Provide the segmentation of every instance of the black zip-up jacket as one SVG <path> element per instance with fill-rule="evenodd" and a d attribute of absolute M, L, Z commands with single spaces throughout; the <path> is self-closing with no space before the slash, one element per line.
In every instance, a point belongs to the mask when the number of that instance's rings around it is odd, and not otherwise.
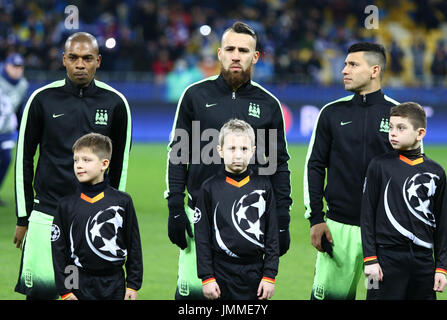
<path fill-rule="evenodd" d="M 304 199 L 306 210 L 305 217 L 309 219 L 311 226 L 324 221 L 323 202 L 323 195 L 327 203 L 327 217 L 338 222 L 359 226 L 363 183 L 368 165 L 372 158 L 393 149 L 388 140 L 388 130 L 390 108 L 399 103 L 384 95 L 381 89 L 377 91 L 364 95 L 357 94 L 345 97 L 325 105 L 320 112 L 309 144 L 304 171 Z M 326 187 L 324 187 L 326 172 L 327 168 L 327 180 Z"/>
<path fill-rule="evenodd" d="M 290 181 L 290 173 L 287 162 L 289 159 L 284 124 L 280 101 L 256 82 L 250 81 L 235 91 L 227 84 L 223 77 L 220 75 L 207 78 L 186 88 L 179 101 L 171 135 L 167 173 L 167 189 L 165 193 L 169 208 L 184 209 L 185 186 L 189 196 L 189 207 L 194 208 L 201 185 L 205 180 L 215 174 L 219 169 L 223 169 L 223 163 L 216 152 L 217 141 L 213 141 L 210 147 L 209 137 L 201 136 L 206 129 L 220 130 L 224 123 L 233 118 L 241 119 L 249 123 L 253 128 L 257 137 L 257 143 L 261 140 L 256 129 L 275 129 L 277 134 L 277 166 L 276 171 L 270 178 L 275 192 L 276 206 L 278 217 L 289 219 L 289 211 L 292 203 Z M 189 135 L 187 161 L 176 164 L 171 161 L 174 156 L 173 152 L 178 152 L 176 145 L 183 141 L 179 138 L 175 139 L 175 134 L 178 129 L 182 129 Z M 206 164 L 202 162 L 201 155 L 202 151 L 208 154 L 213 152 L 220 164 Z M 200 121 L 200 131 L 193 130 L 193 121 Z M 265 134 L 265 145 L 268 146 L 268 130 Z M 269 148 L 265 148 L 268 157 Z M 253 167 L 255 171 L 258 164 Z M 199 162 L 193 160 L 199 158 Z M 257 145 L 258 150 L 261 145 Z"/>
<path fill-rule="evenodd" d="M 195 238 L 197 257 L 197 270 L 199 278 L 204 279 L 214 276 L 214 259 L 225 259 L 236 264 L 264 261 L 263 276 L 274 279 L 278 272 L 279 256 L 279 246 L 277 220 L 275 212 L 274 196 L 271 184 L 267 177 L 255 175 L 248 170 L 241 174 L 232 174 L 225 171 L 217 174 L 203 183 L 198 199 L 195 215 L 198 220 L 195 226 Z"/>
<path fill-rule="evenodd" d="M 141 288 L 143 272 L 143 265 L 140 236 L 137 218 L 132 200 L 130 196 L 109 186 L 108 179 L 95 185 L 81 184 L 77 193 L 61 199 L 54 218 L 54 229 L 52 241 L 52 250 L 54 265 L 56 287 L 61 296 L 71 291 L 65 285 L 66 274 L 64 269 L 70 265 L 75 266 L 88 273 L 98 275 L 113 274 L 121 271 L 124 265 L 126 270 L 126 286 L 137 291 Z"/>
<path fill-rule="evenodd" d="M 407 151 L 393 151 L 374 158 L 369 165 L 365 182 L 365 190 L 363 195 L 361 224 L 362 244 L 365 265 L 377 262 L 377 247 L 382 246 L 408 249 L 410 243 L 423 248 L 434 250 L 436 266 L 443 273 L 447 273 L 447 201 L 446 176 L 442 167 L 438 164 L 424 155 L 411 153 Z"/>
<path fill-rule="evenodd" d="M 56 81 L 34 91 L 28 100 L 24 110 L 19 132 L 15 168 L 15 182 L 17 225 L 27 225 L 29 216 L 33 209 L 49 214 L 54 215 L 59 199 L 75 192 L 78 182 L 73 171 L 73 156 L 72 147 L 75 141 L 83 135 L 92 132 L 100 133 L 111 138 L 113 145 L 113 152 L 109 172 L 111 186 L 124 191 L 127 177 L 128 160 L 131 142 L 131 118 L 130 111 L 127 101 L 123 95 L 105 83 L 95 80 L 86 88 L 78 88 L 67 78 L 60 81 Z M 34 158 L 37 148 L 39 146 L 39 157 L 34 175 Z"/>

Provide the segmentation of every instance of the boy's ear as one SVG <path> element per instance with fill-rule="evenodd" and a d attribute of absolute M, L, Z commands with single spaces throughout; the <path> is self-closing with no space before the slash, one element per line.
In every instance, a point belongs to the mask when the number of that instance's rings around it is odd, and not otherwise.
<path fill-rule="evenodd" d="M 420 141 L 425 137 L 426 133 L 426 129 L 422 128 L 418 128 L 417 132 L 418 131 L 417 141 Z"/>
<path fill-rule="evenodd" d="M 222 147 L 219 145 L 217 145 L 217 149 L 219 156 L 223 159 L 224 157 Z"/>
<path fill-rule="evenodd" d="M 102 162 L 102 166 L 103 166 L 102 170 L 105 171 L 106 171 L 110 164 L 110 161 L 107 159 L 103 159 Z"/>
<path fill-rule="evenodd" d="M 252 158 L 253 156 L 254 155 L 256 150 L 256 146 L 253 146 L 252 149 Z"/>

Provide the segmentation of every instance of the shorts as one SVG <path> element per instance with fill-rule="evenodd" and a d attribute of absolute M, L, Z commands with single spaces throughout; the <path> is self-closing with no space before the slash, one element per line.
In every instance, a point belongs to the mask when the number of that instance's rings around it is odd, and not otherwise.
<path fill-rule="evenodd" d="M 225 300 L 258 300 L 257 291 L 263 275 L 263 261 L 261 256 L 258 262 L 243 263 L 231 261 L 230 257 L 226 258 L 221 255 L 214 256 L 214 262 L 213 264 L 215 272 L 215 278 L 221 292 L 221 296 L 220 299 Z"/>
<path fill-rule="evenodd" d="M 124 269 L 108 274 L 92 274 L 82 270 L 82 268 L 79 268 L 79 289 L 73 289 L 73 293 L 77 298 L 79 300 L 124 300 L 126 290 L 125 283 Z"/>
<path fill-rule="evenodd" d="M 363 256 L 360 227 L 337 222 L 328 218 L 326 223 L 331 233 L 333 241 L 333 258 L 330 257 L 328 253 L 318 251 L 317 256 L 311 299 L 324 300 L 354 300 L 356 295 L 357 286 L 363 271 Z"/>
<path fill-rule="evenodd" d="M 178 300 L 188 299 L 199 300 L 205 299 L 202 288 L 202 282 L 197 275 L 197 267 L 196 254 L 195 239 L 188 236 L 185 230 L 187 245 L 186 249 L 180 250 L 179 254 L 177 287 L 175 295 L 175 299 Z M 186 206 L 185 209 L 189 222 L 190 220 L 191 229 L 194 235 L 194 210 Z"/>
<path fill-rule="evenodd" d="M 436 294 L 433 289 L 435 272 L 435 267 L 432 250 L 420 247 L 409 243 L 409 245 L 402 248 L 392 247 L 378 246 L 376 252 L 379 264 L 383 273 L 383 280 L 378 282 L 375 286 L 370 286 L 367 291 L 367 300 L 436 300 Z"/>
<path fill-rule="evenodd" d="M 54 216 L 33 210 L 29 218 L 29 223 L 26 235 L 24 241 L 18 281 L 14 291 L 24 294 L 33 299 L 57 299 L 58 295 L 55 285 L 51 242 L 53 222 Z"/>

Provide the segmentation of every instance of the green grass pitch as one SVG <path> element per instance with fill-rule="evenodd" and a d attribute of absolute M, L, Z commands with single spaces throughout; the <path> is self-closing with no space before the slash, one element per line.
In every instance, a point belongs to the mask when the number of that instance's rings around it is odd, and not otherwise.
<path fill-rule="evenodd" d="M 134 144 L 131 151 L 127 188 L 127 192 L 133 197 L 139 221 L 144 261 L 144 275 L 143 286 L 139 293 L 139 299 L 156 299 L 169 300 L 173 299 L 176 285 L 178 250 L 176 246 L 170 243 L 167 233 L 167 204 L 162 194 L 165 188 L 165 176 L 167 149 L 165 144 Z M 309 229 L 309 222 L 303 218 L 304 210 L 302 189 L 304 161 L 307 149 L 307 145 L 288 145 L 291 158 L 289 165 L 292 175 L 292 195 L 294 203 L 291 214 L 291 247 L 287 254 L 280 258 L 279 272 L 276 284 L 274 299 L 295 300 L 309 300 L 313 279 L 316 251 L 310 244 Z M 21 252 L 12 244 L 16 221 L 14 211 L 13 166 L 11 166 L 5 182 L 0 191 L 0 196 L 10 204 L 6 207 L 0 207 L 0 299 L 24 299 L 24 296 L 13 292 L 17 279 Z M 447 146 L 425 146 L 426 154 L 447 169 Z M 364 277 L 358 285 L 357 299 L 365 299 Z M 443 293 L 438 295 L 438 299 L 446 299 L 447 295 Z"/>

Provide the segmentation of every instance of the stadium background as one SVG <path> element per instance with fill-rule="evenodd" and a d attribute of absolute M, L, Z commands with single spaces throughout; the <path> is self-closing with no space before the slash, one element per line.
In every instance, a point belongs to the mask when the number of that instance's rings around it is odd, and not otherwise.
<path fill-rule="evenodd" d="M 256 65 L 253 78 L 277 96 L 283 104 L 291 160 L 293 208 L 291 214 L 291 249 L 281 260 L 274 299 L 309 299 L 312 283 L 316 251 L 310 244 L 308 223 L 303 216 L 302 181 L 306 149 L 318 111 L 325 103 L 348 94 L 343 88 L 341 72 L 348 45 L 361 40 L 376 41 L 384 44 L 388 51 L 388 66 L 383 81 L 385 94 L 399 101 L 417 101 L 425 107 L 428 117 L 428 135 L 424 141 L 426 154 L 447 168 L 447 136 L 443 130 L 447 121 L 447 108 L 444 101 L 447 69 L 447 2 L 439 0 L 371 1 L 316 0 L 312 1 L 254 0 L 211 2 L 193 0 L 171 1 L 111 0 L 67 1 L 16 1 L 0 0 L 0 60 L 4 59 L 11 51 L 20 52 L 26 59 L 26 76 L 31 84 L 29 92 L 51 81 L 62 78 L 65 74 L 61 62 L 63 44 L 68 34 L 79 30 L 89 32 L 97 37 L 103 59 L 96 78 L 108 83 L 126 95 L 131 107 L 133 119 L 133 137 L 127 191 L 134 199 L 141 230 L 144 260 L 144 281 L 139 299 L 172 299 L 176 284 L 178 250 L 167 238 L 167 206 L 162 194 L 165 187 L 166 147 L 178 99 L 182 91 L 188 84 L 219 72 L 216 54 L 222 32 L 236 20 L 245 21 L 255 28 L 259 36 L 260 62 Z M 13 172 L 12 165 L 0 194 L 9 205 L 0 209 L 0 299 L 24 299 L 13 291 L 18 273 L 20 253 L 12 243 L 15 222 L 14 209 Z M 79 29 L 67 31 L 65 8 L 73 4 L 79 9 Z M 378 29 L 367 29 L 364 22 L 371 13 L 364 13 L 370 3 L 378 7 Z M 362 280 L 358 288 L 358 299 L 364 299 L 365 288 Z M 444 300 L 447 295 L 443 293 L 437 296 Z"/>

